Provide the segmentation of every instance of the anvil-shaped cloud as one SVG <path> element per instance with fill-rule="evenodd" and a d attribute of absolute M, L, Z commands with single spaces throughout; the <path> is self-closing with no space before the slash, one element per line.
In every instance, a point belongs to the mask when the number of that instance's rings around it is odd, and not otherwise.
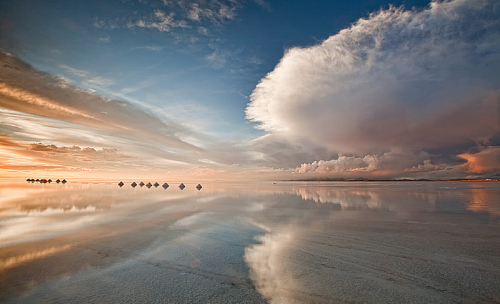
<path fill-rule="evenodd" d="M 429 8 L 421 11 L 392 8 L 375 13 L 315 46 L 289 49 L 275 69 L 262 79 L 253 92 L 246 112 L 249 119 L 258 123 L 258 127 L 269 133 L 254 143 L 270 160 L 281 161 L 282 167 L 304 162 L 297 172 L 331 172 L 389 170 L 380 159 L 399 154 L 403 158 L 414 157 L 417 163 L 405 163 L 390 172 L 410 172 L 445 169 L 446 164 L 457 165 L 457 155 L 467 152 L 479 158 L 486 153 L 477 153 L 485 148 L 500 145 L 500 2 L 493 0 L 457 0 L 431 3 Z M 481 166 L 464 166 L 469 172 L 482 173 Z M 488 155 L 498 150 L 490 148 Z M 321 165 L 312 163 L 324 159 Z M 283 158 L 284 151 L 290 152 Z"/>

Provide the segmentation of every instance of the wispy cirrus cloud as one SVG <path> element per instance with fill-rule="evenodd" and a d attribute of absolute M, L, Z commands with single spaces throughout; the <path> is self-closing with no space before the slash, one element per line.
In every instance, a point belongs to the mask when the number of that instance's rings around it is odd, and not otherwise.
<path fill-rule="evenodd" d="M 61 69 L 65 70 L 73 75 L 78 77 L 82 79 L 83 80 L 83 84 L 92 87 L 92 86 L 105 87 L 115 84 L 113 80 L 105 77 L 92 75 L 90 72 L 84 70 L 76 69 L 66 65 L 58 65 Z"/>
<path fill-rule="evenodd" d="M 204 172 L 216 172 L 220 174 L 227 171 L 223 168 L 236 163 L 247 163 L 249 158 L 245 146 L 236 142 L 224 141 L 193 129 L 177 117 L 169 117 L 169 111 L 151 107 L 145 108 L 126 101 L 107 98 L 72 86 L 59 77 L 39 71 L 14 56 L 1 52 L 0 57 L 0 123 L 0 154 L 3 160 L 0 164 L 0 170 L 7 170 L 11 172 L 34 171 L 43 172 L 53 170 L 77 172 L 110 172 L 159 174 L 166 172 L 188 175 L 193 175 L 192 167 L 205 166 Z M 73 73 L 86 77 L 88 73 L 84 71 L 73 69 Z M 186 115 L 185 119 L 195 119 Z"/>
<path fill-rule="evenodd" d="M 198 154 L 204 150 L 184 141 L 179 137 L 185 135 L 196 136 L 193 132 L 176 123 L 168 122 L 166 117 L 160 118 L 141 108 L 127 102 L 106 98 L 71 86 L 58 77 L 38 71 L 22 61 L 6 53 L 0 53 L 0 107 L 3 119 L 0 125 L 0 131 L 4 131 L 4 143 L 1 150 L 11 155 L 10 162 L 1 164 L 3 169 L 34 164 L 27 167 L 52 168 L 83 168 L 95 161 L 100 164 L 96 168 L 111 170 L 116 165 L 121 168 L 142 166 L 152 168 L 157 164 L 167 165 L 175 163 L 174 167 L 190 167 L 192 163 L 197 164 Z M 86 78 L 87 72 L 79 70 L 72 71 Z M 150 157 L 146 160 L 139 160 L 146 155 Z M 134 158 L 135 166 L 129 161 Z"/>
<path fill-rule="evenodd" d="M 164 50 L 164 47 L 156 45 L 148 45 L 146 46 L 134 47 L 133 50 L 139 50 L 143 49 L 158 52 Z"/>
<path fill-rule="evenodd" d="M 236 11 L 238 6 L 236 1 L 226 3 L 215 1 L 202 3 L 193 3 L 193 1 L 181 1 L 177 3 L 186 10 L 188 18 L 194 21 L 200 21 L 204 19 L 209 19 L 212 23 L 219 24 L 228 21 L 233 20 L 237 15 Z"/>
<path fill-rule="evenodd" d="M 3 65 L 0 69 L 0 79 L 2 83 L 0 106 L 8 109 L 65 121 L 112 132 L 116 132 L 124 136 L 129 132 L 134 132 L 152 140 L 157 140 L 166 144 L 181 148 L 197 150 L 199 149 L 182 141 L 175 135 L 183 132 L 180 126 L 173 124 L 167 124 L 159 118 L 134 105 L 127 102 L 105 98 L 87 91 L 70 86 L 59 78 L 49 74 L 38 71 L 16 58 L 6 53 L 0 53 L 0 61 Z M 85 71 L 75 70 L 82 75 L 87 75 Z M 93 78 L 97 83 L 103 79 Z"/>
<path fill-rule="evenodd" d="M 137 27 L 155 29 L 161 32 L 170 32 L 174 28 L 186 28 L 190 27 L 185 20 L 179 20 L 175 18 L 175 13 L 173 12 L 168 13 L 168 14 L 161 10 L 155 10 L 153 15 L 145 18 L 134 21 L 129 22 L 127 25 L 128 28 Z"/>
<path fill-rule="evenodd" d="M 232 21 L 236 19 L 239 9 L 243 7 L 243 1 L 227 0 L 216 0 L 206 1 L 200 0 L 192 1 L 180 0 L 178 1 L 164 1 L 160 2 L 144 3 L 144 11 L 150 10 L 150 13 L 144 13 L 140 16 L 135 16 L 118 20 L 113 20 L 107 21 L 96 18 L 93 24 L 95 28 L 104 28 L 113 29 L 123 27 L 133 28 L 137 27 L 153 29 L 162 32 L 171 32 L 175 29 L 188 29 L 194 27 L 201 28 L 204 35 L 206 34 L 207 26 L 212 25 L 219 26 Z M 260 0 L 255 2 L 260 6 L 268 10 L 271 8 L 266 2 Z M 206 26 L 199 26 L 205 23 Z"/>

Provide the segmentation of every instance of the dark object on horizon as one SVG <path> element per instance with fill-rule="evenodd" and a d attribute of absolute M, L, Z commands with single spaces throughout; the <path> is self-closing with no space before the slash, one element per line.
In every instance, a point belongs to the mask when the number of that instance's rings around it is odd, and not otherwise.
<path fill-rule="evenodd" d="M 137 185 L 134 181 L 131 185 L 134 189 Z"/>
<path fill-rule="evenodd" d="M 165 189 L 167 189 L 169 187 L 168 183 L 165 183 L 161 186 Z"/>
<path fill-rule="evenodd" d="M 50 183 L 53 181 L 50 179 L 48 179 L 47 182 Z"/>
<path fill-rule="evenodd" d="M 179 186 L 179 187 L 182 191 L 185 187 L 185 186 L 182 182 Z"/>
<path fill-rule="evenodd" d="M 199 184 L 195 187 L 199 190 L 201 190 L 202 187 L 201 184 Z"/>
<path fill-rule="evenodd" d="M 149 181 L 147 185 L 146 183 L 146 186 L 148 189 L 152 187 L 152 185 Z"/>
<path fill-rule="evenodd" d="M 28 178 L 26 181 L 29 182 L 32 180 Z"/>
<path fill-rule="evenodd" d="M 140 187 L 143 187 L 145 184 L 141 181 L 140 185 L 139 183 Z"/>
<path fill-rule="evenodd" d="M 61 182 L 58 178 L 56 181 L 56 183 L 60 183 Z"/>
<path fill-rule="evenodd" d="M 64 183 L 68 182 L 64 179 L 60 182 Z"/>
<path fill-rule="evenodd" d="M 38 182 L 43 183 L 47 183 L 47 180 L 43 179 L 39 179 L 41 180 Z"/>
<path fill-rule="evenodd" d="M 156 188 L 159 186 L 158 182 L 154 182 L 156 183 L 152 185 Z"/>
<path fill-rule="evenodd" d="M 39 179 L 36 179 L 36 182 L 39 182 Z"/>
<path fill-rule="evenodd" d="M 118 184 L 119 187 L 123 187 L 124 185 L 124 184 L 121 180 Z"/>

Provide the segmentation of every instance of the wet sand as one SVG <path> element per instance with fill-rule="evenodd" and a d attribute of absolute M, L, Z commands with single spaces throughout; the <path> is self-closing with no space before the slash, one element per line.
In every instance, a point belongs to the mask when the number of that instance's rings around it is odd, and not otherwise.
<path fill-rule="evenodd" d="M 274 186 L 270 183 L 224 184 L 205 184 L 200 192 L 186 182 L 186 189 L 132 188 L 127 184 L 122 188 L 112 184 L 71 183 L 64 185 L 0 183 L 0 302 L 5 303 L 326 303 L 444 303 L 500 303 L 500 186 L 496 183 L 292 183 L 280 183 Z"/>

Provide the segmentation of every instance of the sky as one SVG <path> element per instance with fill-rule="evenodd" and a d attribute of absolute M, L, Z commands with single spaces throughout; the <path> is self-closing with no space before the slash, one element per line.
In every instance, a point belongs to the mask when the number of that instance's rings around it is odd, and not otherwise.
<path fill-rule="evenodd" d="M 22 0 L 0 2 L 0 177 L 139 178 L 202 180 L 264 180 L 322 178 L 431 178 L 500 178 L 500 2 L 495 0 L 409 1 L 188 0 L 127 0 L 93 1 Z"/>

